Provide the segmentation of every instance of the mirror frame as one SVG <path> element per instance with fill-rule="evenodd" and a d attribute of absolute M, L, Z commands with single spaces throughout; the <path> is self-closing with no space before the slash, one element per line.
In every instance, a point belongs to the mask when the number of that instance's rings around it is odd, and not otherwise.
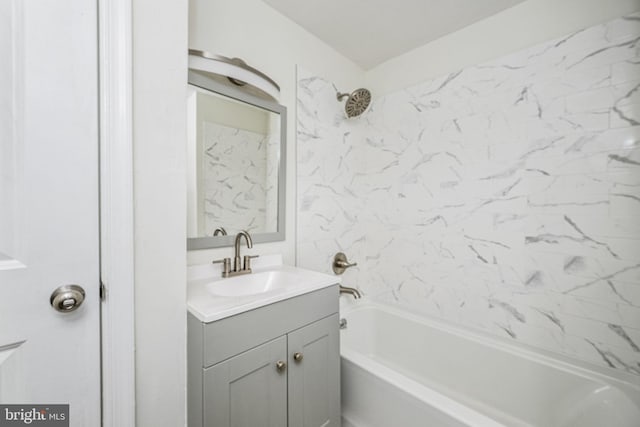
<path fill-rule="evenodd" d="M 280 145 L 278 171 L 278 208 L 277 231 L 273 232 L 250 234 L 254 243 L 263 243 L 281 241 L 285 241 L 286 209 L 286 170 L 287 108 L 275 102 L 263 99 L 253 95 L 246 93 L 239 89 L 231 86 L 227 86 L 206 75 L 206 73 L 188 70 L 188 81 L 189 85 L 220 95 L 275 113 L 280 115 Z M 198 250 L 233 246 L 235 242 L 235 235 L 225 236 L 187 237 L 187 250 Z"/>

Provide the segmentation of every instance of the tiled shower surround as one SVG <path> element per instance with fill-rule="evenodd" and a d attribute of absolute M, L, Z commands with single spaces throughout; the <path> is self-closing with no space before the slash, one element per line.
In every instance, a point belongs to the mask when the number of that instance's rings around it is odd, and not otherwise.
<path fill-rule="evenodd" d="M 370 110 L 358 119 L 346 119 L 335 96 L 337 87 L 301 69 L 298 73 L 298 265 L 330 273 L 331 257 L 341 250 L 359 265 L 343 274 L 343 284 L 360 288 L 367 296 L 520 342 L 640 375 L 640 13 L 587 29 L 489 62 L 464 69 L 376 99 Z"/>

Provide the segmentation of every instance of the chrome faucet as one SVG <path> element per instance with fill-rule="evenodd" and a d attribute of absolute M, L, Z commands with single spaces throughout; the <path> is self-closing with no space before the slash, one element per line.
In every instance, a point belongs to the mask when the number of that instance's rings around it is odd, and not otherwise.
<path fill-rule="evenodd" d="M 243 263 L 241 263 L 240 250 L 241 242 L 243 237 L 245 238 L 248 248 L 253 248 L 253 243 L 251 237 L 248 232 L 243 230 L 236 235 L 234 247 L 234 257 L 233 270 L 231 270 L 230 258 L 226 258 L 212 261 L 212 263 L 223 263 L 222 277 L 232 277 L 237 275 L 248 274 L 252 272 L 251 267 L 251 259 L 259 257 L 259 255 L 245 255 L 243 259 Z"/>
<path fill-rule="evenodd" d="M 346 287 L 341 285 L 339 287 L 339 293 L 342 294 L 348 294 L 352 295 L 355 299 L 358 299 L 362 297 L 361 293 L 358 289 L 350 287 Z"/>
<path fill-rule="evenodd" d="M 216 236 L 220 235 L 225 236 L 227 235 L 226 229 L 225 231 L 224 227 L 219 227 L 214 230 L 213 236 Z"/>
<path fill-rule="evenodd" d="M 240 264 L 241 260 L 240 255 L 240 249 L 242 237 L 244 237 L 246 241 L 248 248 L 252 248 L 253 244 L 252 240 L 248 232 L 243 230 L 236 235 L 234 249 L 235 247 L 234 267 L 233 272 L 238 273 L 238 272 L 247 270 L 247 266 L 246 265 L 240 270 Z M 251 272 L 251 268 L 248 268 L 247 274 Z"/>

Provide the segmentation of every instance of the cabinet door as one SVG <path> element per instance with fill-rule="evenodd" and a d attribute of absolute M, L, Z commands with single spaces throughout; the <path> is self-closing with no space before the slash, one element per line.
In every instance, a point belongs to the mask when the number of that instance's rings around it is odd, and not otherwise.
<path fill-rule="evenodd" d="M 340 366 L 339 343 L 339 316 L 335 314 L 288 334 L 289 367 L 289 422 L 288 427 L 319 427 L 323 426 L 340 427 Z M 296 361 L 293 356 L 298 353 L 303 357 Z"/>
<path fill-rule="evenodd" d="M 286 363 L 286 338 L 284 336 L 233 357 L 204 370 L 204 426 L 209 427 L 283 427 L 287 425 L 287 367 L 278 371 L 276 364 L 279 360 Z"/>

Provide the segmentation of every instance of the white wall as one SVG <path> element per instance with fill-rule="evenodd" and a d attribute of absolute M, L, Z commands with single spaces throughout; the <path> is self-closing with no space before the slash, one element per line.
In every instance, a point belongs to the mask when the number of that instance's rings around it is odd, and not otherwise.
<path fill-rule="evenodd" d="M 529 0 L 488 18 L 383 63 L 368 71 L 365 78 L 367 86 L 374 93 L 374 98 L 465 67 L 507 54 L 568 33 L 630 13 L 640 8 L 640 0 Z M 319 75 L 323 75 L 320 70 L 310 69 Z"/>
<path fill-rule="evenodd" d="M 280 103 L 288 108 L 287 193 L 287 215 L 286 238 L 284 242 L 258 245 L 251 251 L 258 254 L 283 253 L 285 263 L 295 264 L 295 225 L 296 211 L 295 207 L 296 183 L 296 65 L 300 65 L 331 79 L 341 91 L 349 91 L 363 85 L 364 75 L 360 68 L 312 35 L 259 0 L 190 0 L 189 47 L 231 57 L 240 57 L 275 80 L 281 88 Z M 190 252 L 188 256 L 189 264 L 205 263 L 229 255 L 230 248 Z"/>
<path fill-rule="evenodd" d="M 186 124 L 187 40 L 188 5 L 186 0 L 136 0 L 133 4 L 133 84 L 134 120 L 133 124 L 135 221 L 135 306 L 136 358 L 136 425 L 141 426 L 183 426 L 186 422 L 186 162 L 185 154 Z"/>
<path fill-rule="evenodd" d="M 201 89 L 196 89 L 197 97 L 197 108 L 195 124 L 189 124 L 195 126 L 197 131 L 199 131 L 198 125 L 204 121 L 217 123 L 217 124 L 230 127 L 265 135 L 269 132 L 269 121 L 270 113 L 260 108 L 252 106 L 247 106 L 247 104 L 218 95 L 213 95 Z"/>

